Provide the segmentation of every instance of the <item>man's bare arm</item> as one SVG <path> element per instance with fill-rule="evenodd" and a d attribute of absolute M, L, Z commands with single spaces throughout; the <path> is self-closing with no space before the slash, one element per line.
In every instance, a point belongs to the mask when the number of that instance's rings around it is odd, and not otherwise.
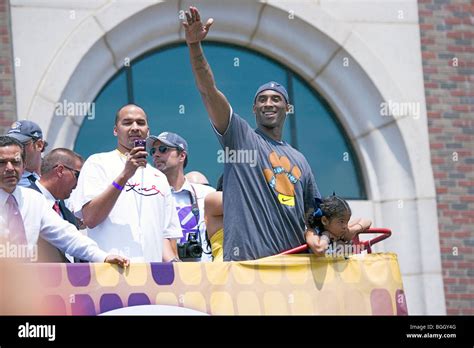
<path fill-rule="evenodd" d="M 360 233 L 365 231 L 371 227 L 372 221 L 368 219 L 358 218 L 356 218 L 348 222 L 348 230 L 346 234 L 344 239 L 347 241 L 351 240 L 357 235 Z"/>
<path fill-rule="evenodd" d="M 178 259 L 177 248 L 177 243 L 176 239 L 163 238 L 163 246 L 162 261 L 165 262 L 169 262 L 173 260 Z"/>
<path fill-rule="evenodd" d="M 106 190 L 87 203 L 82 207 L 83 221 L 85 225 L 89 228 L 94 228 L 102 222 L 109 215 L 115 204 L 121 192 L 119 191 L 111 185 L 106 189 Z M 121 186 L 125 185 L 126 180 L 121 180 L 117 179 L 116 182 Z"/>
<path fill-rule="evenodd" d="M 217 231 L 223 227 L 223 192 L 213 192 L 208 194 L 205 198 L 204 207 L 205 205 L 205 219 L 206 227 L 208 238 L 211 238 Z"/>
<path fill-rule="evenodd" d="M 116 188 L 112 184 L 106 188 L 106 190 L 87 203 L 82 207 L 83 223 L 89 228 L 94 228 L 105 220 L 112 210 L 121 192 Z M 138 148 L 134 148 L 130 152 L 123 171 L 115 180 L 117 184 L 123 187 L 125 186 L 127 181 L 134 175 L 138 167 L 146 165 L 146 152 Z"/>
<path fill-rule="evenodd" d="M 224 133 L 228 126 L 230 118 L 230 106 L 228 101 L 222 92 L 217 89 L 212 71 L 206 59 L 200 42 L 206 37 L 210 27 L 213 22 L 213 18 L 209 19 L 205 25 L 202 24 L 198 10 L 194 7 L 190 7 L 189 12 L 186 12 L 187 21 L 183 23 L 185 31 L 186 42 L 189 48 L 192 68 L 196 83 L 209 116 L 214 126 L 220 134 Z"/>

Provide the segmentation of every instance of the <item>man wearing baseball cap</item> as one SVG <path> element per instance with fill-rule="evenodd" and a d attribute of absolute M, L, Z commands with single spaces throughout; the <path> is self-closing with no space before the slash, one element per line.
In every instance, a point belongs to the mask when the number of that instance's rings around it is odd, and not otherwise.
<path fill-rule="evenodd" d="M 25 187 L 30 187 L 40 178 L 41 172 L 41 162 L 42 160 L 41 155 L 44 151 L 47 145 L 47 142 L 43 140 L 43 133 L 39 125 L 32 121 L 26 120 L 21 120 L 13 123 L 6 135 L 16 139 L 24 145 L 26 155 L 25 164 L 25 169 L 21 179 L 18 185 Z"/>
<path fill-rule="evenodd" d="M 207 194 L 215 191 L 215 189 L 205 185 L 189 183 L 184 174 L 184 170 L 188 161 L 188 145 L 185 139 L 176 133 L 168 132 L 163 132 L 157 136 L 148 136 L 146 143 L 146 147 L 152 158 L 154 167 L 164 173 L 168 180 L 175 203 L 183 234 L 178 245 L 178 250 L 181 260 L 186 261 L 211 261 L 211 251 L 206 234 L 206 230 L 204 222 L 204 200 Z M 188 249 L 185 244 L 190 238 L 194 236 L 202 248 L 201 256 L 191 255 L 187 253 Z"/>
<path fill-rule="evenodd" d="M 274 81 L 267 82 L 258 88 L 253 101 L 253 111 L 256 117 L 257 129 L 252 129 L 249 124 L 235 113 L 223 93 L 217 88 L 212 71 L 204 55 L 201 42 L 206 37 L 213 22 L 212 17 L 203 25 L 198 9 L 190 6 L 184 23 L 185 37 L 189 50 L 194 77 L 218 139 L 228 156 L 224 161 L 224 188 L 223 192 L 224 212 L 224 261 L 235 261 L 255 259 L 274 255 L 306 243 L 315 253 L 323 253 L 325 249 L 315 231 L 305 227 L 305 214 L 309 213 L 313 207 L 314 197 L 320 197 L 310 166 L 302 154 L 282 140 L 283 127 L 289 107 L 289 98 L 286 89 L 280 84 Z M 257 157 L 255 162 L 250 159 Z"/>

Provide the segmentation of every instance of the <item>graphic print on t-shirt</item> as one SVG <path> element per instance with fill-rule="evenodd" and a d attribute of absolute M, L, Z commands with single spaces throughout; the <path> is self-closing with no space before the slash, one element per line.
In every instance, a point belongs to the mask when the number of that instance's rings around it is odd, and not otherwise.
<path fill-rule="evenodd" d="M 147 187 L 143 187 L 140 183 L 127 182 L 125 186 L 125 190 L 126 192 L 133 191 L 138 194 L 140 195 L 147 196 L 151 196 L 159 194 L 163 196 L 164 196 L 162 192 L 155 186 L 157 185 L 151 185 Z"/>
<path fill-rule="evenodd" d="M 289 160 L 286 156 L 279 156 L 274 150 L 269 156 L 269 160 L 272 166 L 272 169 L 264 168 L 264 174 L 269 186 L 273 188 L 278 194 L 278 199 L 281 204 L 291 206 L 295 206 L 295 190 L 294 186 L 298 181 L 301 176 L 301 171 L 296 164 L 293 168 Z"/>
<path fill-rule="evenodd" d="M 197 222 L 198 218 L 197 216 L 196 218 L 192 211 L 192 206 L 188 206 L 176 207 L 181 226 L 183 232 L 183 236 L 180 241 L 180 243 L 184 243 L 187 239 L 187 235 L 191 232 L 198 232 L 198 226 Z"/>

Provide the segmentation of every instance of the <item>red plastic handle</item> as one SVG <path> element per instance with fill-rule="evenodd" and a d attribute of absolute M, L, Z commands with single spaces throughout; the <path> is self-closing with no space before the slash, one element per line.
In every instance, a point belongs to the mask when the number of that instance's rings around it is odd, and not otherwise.
<path fill-rule="evenodd" d="M 384 228 L 371 228 L 367 230 L 362 232 L 361 232 L 353 238 L 353 243 L 362 245 L 364 250 L 367 250 L 368 254 L 372 252 L 371 247 L 375 244 L 390 237 L 392 233 L 390 229 Z M 283 252 L 276 255 L 281 255 L 296 254 L 304 251 L 309 248 L 306 243 L 302 245 L 294 248 Z M 374 233 L 380 233 L 381 235 L 374 238 L 370 240 L 361 242 L 358 236 L 360 234 L 371 234 Z"/>
<path fill-rule="evenodd" d="M 364 250 L 367 250 L 368 253 L 371 253 L 372 251 L 371 247 L 375 244 L 390 237 L 392 233 L 390 229 L 384 228 L 371 228 L 367 230 L 359 233 L 359 234 L 354 237 L 353 242 L 355 244 L 360 244 L 362 245 Z M 377 233 L 381 234 L 381 235 L 369 240 L 361 242 L 358 235 L 361 234 L 369 234 L 372 233 Z"/>

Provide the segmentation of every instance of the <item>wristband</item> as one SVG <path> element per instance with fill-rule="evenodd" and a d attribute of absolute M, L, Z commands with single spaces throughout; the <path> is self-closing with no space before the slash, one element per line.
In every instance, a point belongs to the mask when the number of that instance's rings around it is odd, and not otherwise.
<path fill-rule="evenodd" d="M 178 259 L 180 258 L 175 257 L 168 262 L 182 262 L 182 260 Z"/>
<path fill-rule="evenodd" d="M 117 190 L 121 191 L 125 188 L 124 187 L 120 185 L 114 181 L 113 180 L 112 184 Z"/>

